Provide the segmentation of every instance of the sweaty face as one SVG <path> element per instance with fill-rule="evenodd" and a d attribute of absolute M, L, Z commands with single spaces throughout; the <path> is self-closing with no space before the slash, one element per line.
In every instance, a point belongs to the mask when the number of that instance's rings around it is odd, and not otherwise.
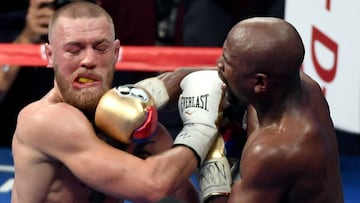
<path fill-rule="evenodd" d="M 64 101 L 88 113 L 93 113 L 100 98 L 111 86 L 118 54 L 118 50 L 120 45 L 118 40 L 114 40 L 114 35 L 110 25 L 105 17 L 100 17 L 96 18 L 79 18 L 75 19 L 65 18 L 61 18 L 53 28 L 52 38 L 50 42 L 51 55 L 48 63 L 53 66 L 55 71 L 55 80 L 63 97 Z"/>
<path fill-rule="evenodd" d="M 242 63 L 235 63 L 228 54 L 228 50 L 227 50 L 224 45 L 223 54 L 219 59 L 217 64 L 218 68 L 219 75 L 220 77 L 226 85 L 226 97 L 229 103 L 236 104 L 243 104 L 247 103 L 246 92 L 247 92 L 245 84 L 246 80 L 241 74 L 240 68 L 241 69 L 243 65 Z"/>

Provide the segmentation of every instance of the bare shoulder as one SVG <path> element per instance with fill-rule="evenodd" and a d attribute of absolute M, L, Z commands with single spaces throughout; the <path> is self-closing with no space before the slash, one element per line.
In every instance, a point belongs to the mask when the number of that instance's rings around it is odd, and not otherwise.
<path fill-rule="evenodd" d="M 309 152 L 308 147 L 304 144 L 307 142 L 299 138 L 298 140 L 294 140 L 294 136 L 288 136 L 275 130 L 264 129 L 255 131 L 252 136 L 256 137 L 249 140 L 245 146 L 241 163 L 241 176 L 246 180 L 253 183 L 264 184 L 274 184 L 274 188 L 276 184 L 287 183 L 303 171 L 309 161 Z"/>
<path fill-rule="evenodd" d="M 322 96 L 322 90 L 319 84 L 320 83 L 318 83 L 308 75 L 302 71 L 300 72 L 301 74 L 300 73 L 301 77 L 301 80 L 305 83 L 307 88 L 309 89 L 308 92 L 311 92 L 309 93 L 313 95 L 311 96 L 317 95 Z"/>
<path fill-rule="evenodd" d="M 50 152 L 54 146 L 59 145 L 63 142 L 68 142 L 72 140 L 77 140 L 76 136 L 80 136 L 91 128 L 91 124 L 81 112 L 75 108 L 65 103 L 51 103 L 44 99 L 30 104 L 20 111 L 18 118 L 16 131 L 15 132 L 14 139 L 28 146 L 39 149 L 41 151 Z M 68 137 L 71 134 L 72 138 Z"/>

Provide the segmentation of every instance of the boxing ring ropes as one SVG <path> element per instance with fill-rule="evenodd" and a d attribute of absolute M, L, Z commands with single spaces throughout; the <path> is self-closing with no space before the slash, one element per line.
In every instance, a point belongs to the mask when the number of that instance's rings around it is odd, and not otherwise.
<path fill-rule="evenodd" d="M 216 62 L 221 53 L 221 48 L 209 47 L 178 47 L 156 46 L 121 46 L 119 53 L 119 60 L 116 66 L 116 70 L 121 71 L 149 71 L 158 72 L 171 71 L 181 67 L 214 67 L 215 69 Z M 44 51 L 44 45 L 0 43 L 0 64 L 3 64 L 2 71 L 6 71 L 6 65 L 17 65 L 29 67 L 45 67 L 47 64 L 46 57 Z"/>

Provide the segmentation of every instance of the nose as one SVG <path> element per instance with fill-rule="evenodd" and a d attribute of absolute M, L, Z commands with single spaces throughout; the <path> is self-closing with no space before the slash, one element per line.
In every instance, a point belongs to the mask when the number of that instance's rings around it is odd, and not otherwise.
<path fill-rule="evenodd" d="M 93 49 L 89 47 L 88 49 L 87 47 L 83 53 L 84 54 L 83 57 L 81 64 L 81 66 L 87 68 L 87 69 L 91 69 L 95 68 L 96 64 L 96 54 L 94 50 L 95 49 Z"/>

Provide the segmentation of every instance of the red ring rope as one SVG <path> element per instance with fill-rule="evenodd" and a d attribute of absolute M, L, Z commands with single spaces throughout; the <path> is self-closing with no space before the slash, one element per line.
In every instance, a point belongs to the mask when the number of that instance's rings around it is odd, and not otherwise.
<path fill-rule="evenodd" d="M 143 71 L 171 71 L 179 67 L 215 67 L 217 59 L 221 54 L 221 48 L 193 47 L 179 47 L 133 46 L 122 46 L 120 52 L 120 59 L 116 66 L 116 70 Z M 45 58 L 44 49 L 43 45 L 14 44 L 6 43 L 0 43 L 0 64 L 4 64 L 26 66 L 46 66 L 47 62 Z"/>

